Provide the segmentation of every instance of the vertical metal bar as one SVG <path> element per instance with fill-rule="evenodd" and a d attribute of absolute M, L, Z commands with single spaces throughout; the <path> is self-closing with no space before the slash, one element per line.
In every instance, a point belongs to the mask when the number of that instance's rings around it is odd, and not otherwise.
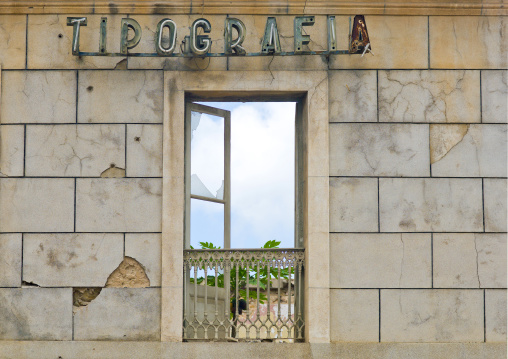
<path fill-rule="evenodd" d="M 205 290 L 204 297 L 204 316 L 203 323 L 209 323 L 208 320 L 208 299 L 207 290 L 208 287 L 207 282 L 208 264 L 206 261 L 204 264 L 204 292 Z M 205 339 L 208 339 L 208 329 L 209 325 L 205 325 L 207 326 L 204 326 L 205 334 L 204 332 Z"/>
<path fill-rule="evenodd" d="M 256 320 L 260 320 L 260 261 L 258 261 L 257 264 L 257 307 Z M 260 339 L 260 327 L 257 327 L 256 330 L 256 339 Z"/>
<path fill-rule="evenodd" d="M 239 265 L 238 265 L 234 268 L 236 268 L 236 272 L 235 291 L 236 289 L 235 298 L 235 324 L 234 322 L 235 328 L 235 336 L 233 337 L 237 338 L 238 336 L 238 326 L 239 306 Z"/>
<path fill-rule="evenodd" d="M 198 268 L 195 262 L 194 265 L 194 317 L 193 322 L 197 322 L 198 321 L 197 314 L 197 298 L 198 294 L 197 283 L 197 276 Z M 194 328 L 194 339 L 197 339 L 197 330 L 198 329 Z"/>
<path fill-rule="evenodd" d="M 291 281 L 292 277 L 291 273 L 292 261 L 287 261 L 289 262 L 288 267 L 288 318 L 286 322 L 288 324 L 290 320 L 293 324 L 294 322 L 295 321 L 291 319 Z M 288 334 L 288 338 L 290 335 L 290 329 L 289 324 L 287 326 Z"/>
<path fill-rule="evenodd" d="M 280 323 L 281 323 L 281 275 L 281 262 L 277 262 L 278 272 L 278 278 L 277 276 L 278 282 L 278 313 L 276 323 Z M 277 327 L 277 337 L 280 338 L 281 336 L 281 328 L 280 324 L 278 324 Z"/>
<path fill-rule="evenodd" d="M 301 317 L 302 319 L 302 314 L 301 305 L 303 297 L 302 294 L 302 286 L 301 282 L 302 274 L 302 263 L 298 263 L 298 296 L 296 297 L 298 300 L 298 321 L 300 322 Z M 302 336 L 301 330 L 299 330 L 298 333 L 298 338 L 301 338 Z"/>
<path fill-rule="evenodd" d="M 187 331 L 188 321 L 187 317 L 188 309 L 188 304 L 187 297 L 189 293 L 188 294 L 187 282 L 188 278 L 187 277 L 187 261 L 184 261 L 184 266 L 183 271 L 184 271 L 183 275 L 184 279 L 184 303 L 183 324 L 183 334 L 184 338 L 187 338 Z"/>
<path fill-rule="evenodd" d="M 225 281 L 224 285 L 225 289 L 225 316 L 224 320 L 226 331 L 226 336 L 230 336 L 228 334 L 230 330 L 231 325 L 230 318 L 230 307 L 231 299 L 230 294 L 231 296 L 230 289 L 230 267 L 231 262 L 228 260 L 224 260 L 224 268 L 225 276 L 224 274 Z"/>
<path fill-rule="evenodd" d="M 215 260 L 214 263 L 214 267 L 213 265 L 214 270 L 215 280 L 215 303 L 214 320 L 214 324 L 218 324 L 218 289 L 218 264 Z M 214 325 L 215 333 L 214 335 L 215 339 L 218 339 L 218 325 Z"/>
<path fill-rule="evenodd" d="M 267 266 L 266 264 L 268 276 L 267 277 L 267 321 L 266 319 L 267 327 L 267 338 L 270 339 L 271 337 L 271 327 L 270 306 L 270 286 L 271 278 L 270 265 L 270 261 L 267 261 Z"/>
<path fill-rule="evenodd" d="M 249 258 L 246 262 L 246 293 L 247 313 L 247 317 L 246 322 L 249 321 L 249 322 L 245 324 L 247 325 L 246 336 L 248 340 L 250 337 L 250 328 L 251 324 L 250 317 L 250 299 L 249 301 L 250 293 L 250 260 Z"/>

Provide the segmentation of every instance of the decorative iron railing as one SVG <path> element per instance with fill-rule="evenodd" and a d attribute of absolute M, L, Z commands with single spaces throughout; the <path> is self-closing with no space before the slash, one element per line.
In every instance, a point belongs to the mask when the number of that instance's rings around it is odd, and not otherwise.
<path fill-rule="evenodd" d="M 184 250 L 184 291 L 183 338 L 187 340 L 210 340 L 281 341 L 290 342 L 303 340 L 304 330 L 303 303 L 303 281 L 304 249 L 241 249 L 221 250 Z"/>

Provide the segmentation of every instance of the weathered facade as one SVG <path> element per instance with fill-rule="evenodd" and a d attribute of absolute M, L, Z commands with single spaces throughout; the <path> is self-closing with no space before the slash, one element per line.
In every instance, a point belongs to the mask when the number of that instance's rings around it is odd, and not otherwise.
<path fill-rule="evenodd" d="M 196 2 L 6 1 L 0 2 L 0 358 L 250 357 L 439 358 L 506 358 L 507 218 L 508 24 L 506 2 L 428 2 L 368 1 L 361 4 L 339 1 L 277 3 L 272 1 Z M 300 203 L 305 264 L 304 283 L 305 343 L 182 343 L 184 218 L 185 214 L 185 103 L 194 97 L 204 100 L 296 100 L 301 144 Z M 177 53 L 194 20 L 203 17 L 211 22 L 212 53 L 224 52 L 224 20 L 235 16 L 247 26 L 243 46 L 248 53 L 259 52 L 268 15 L 276 18 L 282 51 L 294 51 L 294 18 L 305 14 L 314 16 L 315 24 L 304 28 L 310 39 L 304 50 L 321 51 L 329 49 L 327 15 L 336 15 L 338 49 L 348 49 L 349 15 L 364 14 L 374 55 L 225 56 L 204 58 L 73 56 L 73 27 L 67 25 L 67 17 L 87 17 L 87 26 L 81 28 L 80 51 L 99 52 L 101 17 L 107 17 L 107 51 L 120 52 L 121 18 L 134 18 L 142 28 L 140 43 L 128 53 L 155 53 L 154 35 L 159 22 L 166 17 L 177 23 Z"/>

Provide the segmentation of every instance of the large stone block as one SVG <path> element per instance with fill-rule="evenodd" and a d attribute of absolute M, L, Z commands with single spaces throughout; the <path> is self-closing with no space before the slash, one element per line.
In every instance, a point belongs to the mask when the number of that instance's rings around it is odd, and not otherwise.
<path fill-rule="evenodd" d="M 125 168 L 125 125 L 39 125 L 35 126 L 27 126 L 26 143 L 26 176 L 84 176 L 99 177 L 103 172 L 111 167 Z"/>
<path fill-rule="evenodd" d="M 103 288 L 99 295 L 85 307 L 77 308 L 74 318 L 74 340 L 130 340 L 141 341 L 160 340 L 160 288 Z"/>
<path fill-rule="evenodd" d="M 73 71 L 7 71 L 2 73 L 2 93 L 0 107 L 0 118 L 2 123 L 72 123 L 76 122 L 76 73 Z"/>
<path fill-rule="evenodd" d="M 485 290 L 485 333 L 487 342 L 507 342 L 507 294 L 506 290 Z"/>
<path fill-rule="evenodd" d="M 332 342 L 377 342 L 379 338 L 379 290 L 331 290 L 330 305 L 330 319 L 331 329 L 330 338 Z"/>
<path fill-rule="evenodd" d="M 376 71 L 342 71 L 330 71 L 328 80 L 329 84 L 329 122 L 377 122 L 377 78 Z"/>
<path fill-rule="evenodd" d="M 100 287 L 104 286 L 108 277 L 123 260 L 123 252 L 124 240 L 122 234 L 103 234 L 81 233 L 79 234 L 25 234 L 23 249 L 23 280 L 45 287 Z"/>
<path fill-rule="evenodd" d="M 482 123 L 508 123 L 508 70 L 495 70 L 493 71 L 481 71 L 482 107 Z"/>
<path fill-rule="evenodd" d="M 332 234 L 330 242 L 330 287 L 335 288 L 431 288 L 431 234 Z"/>
<path fill-rule="evenodd" d="M 414 70 L 416 71 L 379 71 L 379 122 L 413 122 L 448 123 L 480 122 L 480 71 L 451 71 Z"/>
<path fill-rule="evenodd" d="M 483 290 L 426 290 L 381 290 L 381 342 L 482 342 L 484 338 L 483 313 Z"/>
<path fill-rule="evenodd" d="M 506 35 L 508 31 L 508 19 L 504 16 L 430 16 L 429 21 L 430 68 L 473 69 L 506 69 L 508 65 L 508 60 L 506 42 Z"/>
<path fill-rule="evenodd" d="M 72 55 L 73 26 L 67 26 L 67 15 L 28 15 L 28 48 L 27 63 L 29 69 L 78 69 L 82 68 L 103 69 L 112 69 L 121 64 L 125 57 L 87 56 L 80 57 Z M 98 52 L 101 15 L 87 15 L 87 26 L 80 28 L 80 51 L 91 52 Z M 108 15 L 107 32 L 107 52 L 120 52 L 120 35 L 121 19 L 126 15 Z"/>
<path fill-rule="evenodd" d="M 429 231 L 444 232 L 476 232 L 483 231 L 482 192 L 482 186 L 481 179 L 436 179 L 432 178 L 422 179 L 380 178 L 379 188 L 380 226 L 381 232 L 425 232 Z"/>
<path fill-rule="evenodd" d="M 161 179 L 128 179 L 102 178 L 100 179 L 77 179 L 76 210 L 76 231 L 81 232 L 161 232 L 162 184 Z"/>
<path fill-rule="evenodd" d="M 170 71 L 199 71 L 206 70 L 227 71 L 227 59 L 223 57 L 194 58 L 134 57 L 129 57 L 128 64 L 129 69 L 162 69 Z M 157 28 L 157 24 L 166 17 L 162 15 L 158 16 L 148 15 L 136 15 L 135 18 L 139 23 L 142 29 L 142 37 L 139 44 L 134 48 L 128 51 L 134 53 L 155 53 L 155 32 Z M 207 15 L 206 18 L 211 24 L 211 31 L 208 35 L 212 38 L 211 53 L 220 53 L 224 52 L 224 37 L 223 33 L 225 16 L 219 15 Z M 197 15 L 173 15 L 169 17 L 177 24 L 177 36 L 175 53 L 181 53 L 181 49 L 180 45 L 186 36 L 190 35 L 190 29 L 194 21 L 203 16 Z M 165 32 L 163 34 L 163 45 L 166 46 L 169 39 Z"/>
<path fill-rule="evenodd" d="M 330 232 L 378 232 L 378 186 L 377 179 L 373 178 L 330 178 Z"/>
<path fill-rule="evenodd" d="M 125 255 L 135 259 L 144 267 L 146 275 L 147 275 L 150 281 L 150 286 L 161 286 L 161 234 L 157 233 L 141 233 L 137 234 L 131 233 L 125 233 Z"/>
<path fill-rule="evenodd" d="M 162 123 L 163 105 L 163 71 L 80 71 L 78 89 L 79 93 L 78 112 L 78 122 L 84 123 Z"/>
<path fill-rule="evenodd" d="M 484 205 L 485 227 L 486 232 L 507 232 L 507 179 L 483 179 L 484 191 Z"/>
<path fill-rule="evenodd" d="M 74 227 L 74 179 L 17 178 L 0 178 L 0 232 L 72 232 Z"/>
<path fill-rule="evenodd" d="M 437 177 L 506 177 L 507 171 L 507 125 L 486 124 L 468 125 L 430 125 L 430 151 L 432 176 Z"/>
<path fill-rule="evenodd" d="M 439 288 L 506 288 L 506 260 L 506 234 L 490 234 L 474 233 L 463 234 L 459 233 L 441 234 L 435 233 L 433 239 L 433 261 L 434 287 Z"/>
<path fill-rule="evenodd" d="M 0 15 L 0 67 L 3 69 L 25 69 L 26 42 L 26 16 L 22 15 Z"/>
<path fill-rule="evenodd" d="M 0 177 L 7 176 L 23 176 L 24 168 L 24 126 L 20 125 L 0 125 Z"/>
<path fill-rule="evenodd" d="M 428 68 L 428 16 L 367 16 L 366 21 L 374 56 L 370 54 L 360 55 L 330 55 L 330 69 L 417 69 Z M 337 16 L 337 45 L 339 49 L 348 49 L 349 18 L 345 16 Z"/>
<path fill-rule="evenodd" d="M 163 128 L 161 125 L 133 125 L 127 125 L 127 162 L 126 173 L 128 177 L 162 177 L 162 168 Z"/>
<path fill-rule="evenodd" d="M 72 288 L 0 288 L 0 340 L 72 340 Z"/>
<path fill-rule="evenodd" d="M 0 235 L 0 251 L 2 259 L 0 262 L 0 287 L 20 287 L 21 285 L 22 239 L 22 233 L 17 233 L 7 234 L 5 233 Z"/>
<path fill-rule="evenodd" d="M 390 124 L 330 124 L 330 175 L 337 176 L 429 176 L 429 130 L 428 125 Z"/>

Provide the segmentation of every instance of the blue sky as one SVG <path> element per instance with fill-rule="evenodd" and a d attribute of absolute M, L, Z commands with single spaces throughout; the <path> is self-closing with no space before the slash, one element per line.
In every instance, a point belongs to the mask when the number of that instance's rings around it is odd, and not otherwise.
<path fill-rule="evenodd" d="M 228 103 L 202 103 L 231 111 L 231 248 L 259 248 L 267 241 L 274 239 L 282 242 L 280 247 L 294 247 L 294 137 L 295 103 Z M 192 167 L 209 191 L 215 195 L 223 180 L 223 170 L 217 160 L 222 157 L 222 124 L 220 119 L 203 115 L 199 125 L 193 133 L 192 156 Z M 199 248 L 198 242 L 207 241 L 223 247 L 223 205 L 197 200 L 191 200 L 191 245 L 195 248 Z"/>

